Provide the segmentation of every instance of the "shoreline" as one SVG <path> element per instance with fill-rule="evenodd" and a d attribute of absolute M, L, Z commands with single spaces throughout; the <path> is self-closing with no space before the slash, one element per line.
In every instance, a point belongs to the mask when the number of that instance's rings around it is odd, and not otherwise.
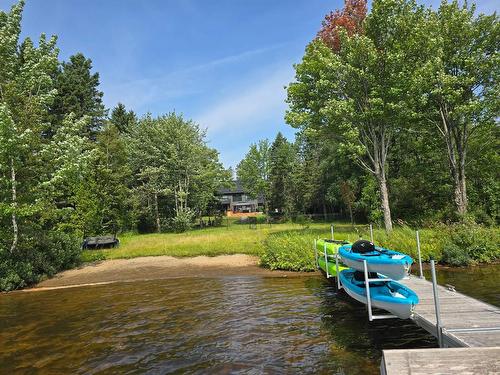
<path fill-rule="evenodd" d="M 17 292 L 31 292 L 84 286 L 103 285 L 120 282 L 146 281 L 179 278 L 192 278 L 196 277 L 203 278 L 233 276 L 286 277 L 296 277 L 313 275 L 317 272 L 301 272 L 274 270 L 265 269 L 259 266 L 259 257 L 241 254 L 233 255 L 221 255 L 213 257 L 203 256 L 180 258 L 169 256 L 151 256 L 126 259 L 119 259 L 107 260 L 84 264 L 80 267 L 60 272 L 53 277 L 42 281 L 32 287 L 23 289 Z"/>

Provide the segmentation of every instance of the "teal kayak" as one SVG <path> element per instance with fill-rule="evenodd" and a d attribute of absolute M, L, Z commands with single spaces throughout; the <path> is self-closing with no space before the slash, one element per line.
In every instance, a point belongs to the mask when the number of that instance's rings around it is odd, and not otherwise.
<path fill-rule="evenodd" d="M 377 281 L 369 283 L 371 305 L 390 312 L 401 319 L 408 319 L 412 314 L 416 305 L 419 301 L 418 297 L 414 291 L 407 287 L 395 281 Z M 351 269 L 341 270 L 339 277 L 341 283 L 346 292 L 353 298 L 367 305 L 367 300 L 366 285 L 364 279 L 364 273 Z M 378 278 L 388 280 L 381 276 L 376 274 L 369 274 L 370 278 L 374 279 Z"/>
<path fill-rule="evenodd" d="M 342 259 L 343 263 L 350 267 L 359 271 L 364 271 L 363 261 L 366 261 L 369 272 L 376 272 L 395 280 L 399 280 L 408 276 L 413 260 L 410 256 L 396 251 L 379 247 L 368 241 L 364 240 L 360 240 L 351 245 L 345 245 L 339 248 L 338 252 Z"/>

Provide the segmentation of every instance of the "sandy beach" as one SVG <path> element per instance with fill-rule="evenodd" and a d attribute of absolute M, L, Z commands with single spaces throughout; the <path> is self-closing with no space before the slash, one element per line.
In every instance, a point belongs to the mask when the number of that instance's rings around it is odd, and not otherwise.
<path fill-rule="evenodd" d="M 107 260 L 83 265 L 80 267 L 62 272 L 49 279 L 41 282 L 34 287 L 24 291 L 33 291 L 90 285 L 97 285 L 118 282 L 127 282 L 131 281 L 188 277 L 198 277 L 249 276 L 276 277 L 292 277 L 310 274 L 306 273 L 283 271 L 273 271 L 259 267 L 259 257 L 240 254 L 226 255 L 212 257 L 202 256 L 187 258 L 177 258 L 169 256 L 142 257 L 130 259 Z"/>

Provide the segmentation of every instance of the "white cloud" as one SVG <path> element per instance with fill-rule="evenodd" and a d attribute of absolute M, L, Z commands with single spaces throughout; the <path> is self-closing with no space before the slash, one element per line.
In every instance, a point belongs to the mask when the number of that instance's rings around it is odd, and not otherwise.
<path fill-rule="evenodd" d="M 256 123 L 277 113 L 283 115 L 286 104 L 285 103 L 286 93 L 284 87 L 293 79 L 293 70 L 289 65 L 283 66 L 254 83 L 234 88 L 230 94 L 224 97 L 212 108 L 195 117 L 195 120 L 203 127 L 207 127 L 210 134 L 230 129 L 238 131 L 236 128 L 248 125 L 250 123 Z"/>
<path fill-rule="evenodd" d="M 276 44 L 263 48 L 250 50 L 184 68 L 159 76 L 145 78 L 116 83 L 111 85 L 103 84 L 106 104 L 111 107 L 120 101 L 128 107 L 138 110 L 142 109 L 149 110 L 148 104 L 158 101 L 164 101 L 185 96 L 202 93 L 205 89 L 202 82 L 206 77 L 207 71 L 225 66 L 229 64 L 234 64 L 279 48 L 286 44 Z"/>

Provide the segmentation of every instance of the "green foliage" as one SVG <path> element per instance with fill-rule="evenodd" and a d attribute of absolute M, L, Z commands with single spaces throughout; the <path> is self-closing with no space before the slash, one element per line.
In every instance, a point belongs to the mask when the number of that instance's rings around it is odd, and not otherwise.
<path fill-rule="evenodd" d="M 211 255 L 241 252 L 259 254 L 264 249 L 263 264 L 272 268 L 311 270 L 311 240 L 318 236 L 328 236 L 328 226 L 310 223 L 310 214 L 339 214 L 343 217 L 392 227 L 391 216 L 428 228 L 421 230 L 423 260 L 433 257 L 453 265 L 472 264 L 499 260 L 499 231 L 476 223 L 495 227 L 500 219 L 499 144 L 499 24 L 497 15 L 475 15 L 475 6 L 444 1 L 436 12 L 409 0 L 375 0 L 367 17 L 352 28 L 345 30 L 334 16 L 327 31 L 335 42 L 324 45 L 321 35 L 308 45 L 302 62 L 296 66 L 296 80 L 289 85 L 287 122 L 299 130 L 292 144 L 279 133 L 271 146 L 266 139 L 252 145 L 237 169 L 237 175 L 251 196 L 264 198 L 266 214 L 279 216 L 281 220 L 292 219 L 296 224 L 263 225 L 264 216 L 257 217 L 257 231 L 245 225 L 231 227 L 242 235 L 237 236 L 228 228 L 212 228 L 198 235 L 190 230 L 192 223 L 206 215 L 215 216 L 218 210 L 217 189 L 228 185 L 232 172 L 224 169 L 215 150 L 207 146 L 206 134 L 198 125 L 174 113 L 154 118 L 148 115 L 138 120 L 133 111 L 118 103 L 107 120 L 97 73 L 92 71 L 92 61 L 79 52 L 65 62 L 59 62 L 56 37 L 20 40 L 24 0 L 13 6 L 9 12 L 0 12 L 0 289 L 7 290 L 23 287 L 78 262 L 80 237 L 131 230 L 185 232 L 125 238 L 124 248 L 84 253 L 84 260 L 166 254 L 185 256 L 201 253 Z M 390 233 L 376 229 L 375 242 L 416 256 L 415 233 L 403 224 Z M 350 240 L 368 236 L 367 227 L 340 226 L 340 231 Z M 435 225 L 439 222 L 459 222 L 453 226 Z"/>
<path fill-rule="evenodd" d="M 187 209 L 180 212 L 174 217 L 171 220 L 171 225 L 172 229 L 176 232 L 184 232 L 190 229 L 191 229 L 195 215 L 194 212 L 189 209 Z"/>
<path fill-rule="evenodd" d="M 206 145 L 205 132 L 196 124 L 174 113 L 156 118 L 146 116 L 128 130 L 126 137 L 130 165 L 135 179 L 133 183 L 133 190 L 139 205 L 144 207 L 140 213 L 139 221 L 154 220 L 154 224 L 145 224 L 145 226 L 155 226 L 159 233 L 162 229 L 161 222 L 174 217 L 175 228 L 189 227 L 187 218 L 192 216 L 191 212 L 198 216 L 202 214 L 213 200 L 218 188 L 229 181 L 230 177 L 229 172 L 224 169 L 218 158 L 218 152 Z"/>
<path fill-rule="evenodd" d="M 6 248 L 0 246 L 0 290 L 8 291 L 28 286 L 38 282 L 42 276 L 51 276 L 59 271 L 76 266 L 80 261 L 80 250 L 79 242 L 74 236 L 58 232 L 51 232 L 47 233 L 39 232 L 27 234 L 20 242 L 15 254 L 10 254 Z"/>
<path fill-rule="evenodd" d="M 444 244 L 442 260 L 446 263 L 455 266 L 464 266 L 473 264 L 490 262 L 500 259 L 500 232 L 498 229 L 490 230 L 471 222 L 455 224 L 448 229 L 449 233 L 447 238 Z"/>
<path fill-rule="evenodd" d="M 418 259 L 418 256 L 415 230 L 406 225 L 395 227 L 394 232 L 388 233 L 382 230 L 374 230 L 374 238 L 376 243 L 383 247 L 400 251 L 409 255 L 414 259 Z M 440 259 L 442 251 L 445 236 L 441 233 L 440 229 L 435 228 L 431 229 L 421 229 L 420 232 L 421 249 L 422 261 L 428 261 L 431 259 Z M 364 233 L 364 238 L 370 238 L 369 234 L 366 230 Z"/>
<path fill-rule="evenodd" d="M 112 109 L 111 116 L 109 122 L 117 128 L 120 133 L 127 133 L 132 126 L 137 123 L 138 119 L 133 111 L 127 111 L 125 107 L 122 103 L 118 103 L 116 107 Z"/>
<path fill-rule="evenodd" d="M 267 213 L 270 185 L 269 179 L 270 167 L 270 162 L 269 158 L 270 148 L 269 141 L 265 139 L 258 142 L 258 144 L 252 144 L 249 150 L 242 161 L 241 160 L 237 167 L 237 175 L 242 184 L 251 196 L 255 198 L 260 197 L 264 200 L 265 212 Z"/>
<path fill-rule="evenodd" d="M 271 146 L 269 153 L 269 206 L 270 210 L 279 213 L 286 213 L 293 210 L 292 203 L 290 199 L 292 196 L 292 192 L 290 192 L 292 168 L 297 154 L 293 147 L 281 133 L 279 132 Z"/>
<path fill-rule="evenodd" d="M 70 57 L 69 62 L 63 62 L 55 77 L 55 89 L 58 91 L 50 112 L 52 118 L 52 122 L 57 125 L 63 121 L 64 117 L 72 113 L 78 118 L 85 116 L 90 116 L 90 121 L 87 128 L 83 133 L 90 137 L 94 137 L 102 127 L 105 113 L 104 106 L 102 102 L 103 93 L 98 89 L 99 83 L 99 73 L 91 73 L 92 67 L 92 61 L 88 59 L 80 52 Z"/>
<path fill-rule="evenodd" d="M 55 36 L 49 39 L 41 35 L 37 48 L 29 38 L 19 42 L 21 15 L 24 3 L 20 2 L 13 7 L 10 13 L 0 12 L 0 203 L 0 289 L 9 290 L 36 282 L 41 275 L 51 275 L 60 270 L 73 265 L 78 261 L 79 247 L 74 235 L 60 230 L 60 224 L 64 219 L 67 206 L 57 198 L 72 190 L 72 181 L 79 164 L 78 156 L 85 160 L 85 156 L 80 153 L 83 140 L 72 131 L 83 124 L 85 120 L 77 121 L 72 117 L 65 118 L 59 131 L 49 138 L 51 125 L 46 120 L 50 118 L 48 109 L 53 103 L 56 94 L 53 79 L 57 71 L 58 60 Z"/>
<path fill-rule="evenodd" d="M 105 260 L 106 258 L 104 251 L 95 251 L 90 250 L 83 252 L 81 257 L 81 261 L 86 263 L 99 262 Z"/>
<path fill-rule="evenodd" d="M 264 242 L 264 250 L 261 256 L 261 265 L 274 270 L 275 269 L 297 271 L 315 271 L 314 251 L 312 245 L 314 238 L 314 234 L 305 230 L 299 231 L 287 231 L 270 235 Z"/>

